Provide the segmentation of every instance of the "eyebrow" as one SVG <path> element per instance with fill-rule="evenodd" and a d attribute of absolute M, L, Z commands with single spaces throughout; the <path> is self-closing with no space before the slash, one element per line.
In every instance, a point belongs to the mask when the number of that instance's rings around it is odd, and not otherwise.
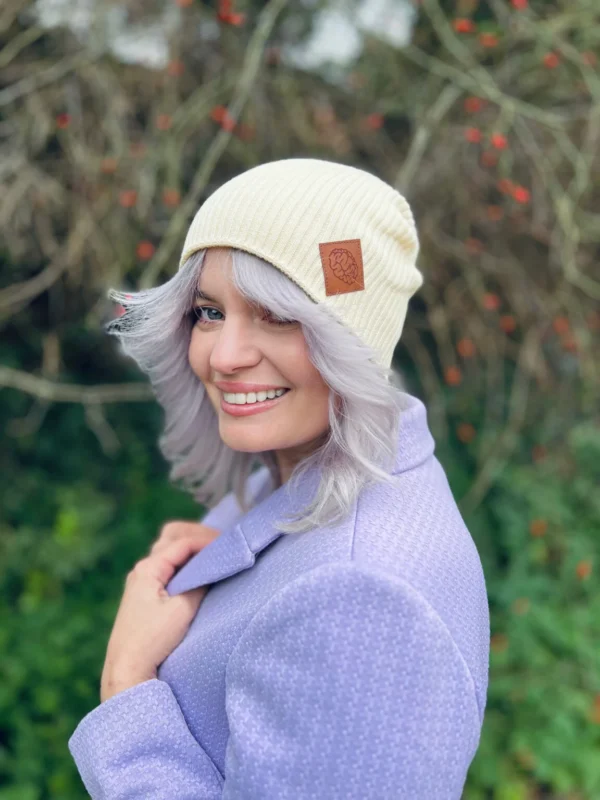
<path fill-rule="evenodd" d="M 197 287 L 195 291 L 194 299 L 202 300 L 206 300 L 210 302 L 218 303 L 219 302 L 207 294 L 202 291 Z"/>

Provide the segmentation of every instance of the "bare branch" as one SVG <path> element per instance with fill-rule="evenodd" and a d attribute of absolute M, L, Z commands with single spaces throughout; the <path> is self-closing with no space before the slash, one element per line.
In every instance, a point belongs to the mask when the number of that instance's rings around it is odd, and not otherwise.
<path fill-rule="evenodd" d="M 121 402 L 145 402 L 153 399 L 154 395 L 149 385 L 138 383 L 86 386 L 53 382 L 10 367 L 0 366 L 0 386 L 17 389 L 42 399 L 57 402 L 69 402 L 90 404 L 97 404 Z"/>
<path fill-rule="evenodd" d="M 172 258 L 175 247 L 179 245 L 182 234 L 196 210 L 198 202 L 221 156 L 224 152 L 231 138 L 232 133 L 222 128 L 212 141 L 195 175 L 188 193 L 178 212 L 174 215 L 155 255 L 148 265 L 139 283 L 140 288 L 147 288 L 153 285 L 158 275 Z M 263 61 L 265 47 L 279 15 L 287 4 L 287 0 L 270 0 L 261 13 L 246 52 L 244 62 L 240 70 L 240 77 L 237 89 L 228 112 L 234 120 L 238 119 L 247 101 Z"/>

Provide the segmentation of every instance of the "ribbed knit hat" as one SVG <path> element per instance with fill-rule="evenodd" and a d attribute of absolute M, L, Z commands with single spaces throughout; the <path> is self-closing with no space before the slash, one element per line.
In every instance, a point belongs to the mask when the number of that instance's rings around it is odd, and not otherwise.
<path fill-rule="evenodd" d="M 263 258 L 295 282 L 313 301 L 324 305 L 365 343 L 373 348 L 381 366 L 390 367 L 394 349 L 401 335 L 410 298 L 424 282 L 415 264 L 420 244 L 409 203 L 398 191 L 374 175 L 356 167 L 313 158 L 291 158 L 266 163 L 249 169 L 224 183 L 205 201 L 197 212 L 186 235 L 179 267 L 197 250 L 219 246 L 237 248 Z"/>

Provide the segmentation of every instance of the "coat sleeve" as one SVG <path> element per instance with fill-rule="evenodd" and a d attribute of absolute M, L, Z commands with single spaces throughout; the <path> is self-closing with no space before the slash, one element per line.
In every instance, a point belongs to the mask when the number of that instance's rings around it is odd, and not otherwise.
<path fill-rule="evenodd" d="M 222 777 L 214 764 L 192 735 L 170 686 L 164 680 L 152 679 L 115 694 L 88 713 L 80 722 L 68 742 L 68 746 L 89 796 L 94 800 L 178 800 L 211 800 L 222 797 Z"/>
<path fill-rule="evenodd" d="M 230 731 L 226 752 L 224 779 L 190 732 L 168 684 L 153 679 L 114 696 L 85 717 L 68 743 L 92 800 L 176 799 L 267 800 L 362 800 L 373 797 L 419 800 L 460 800 L 467 772 L 478 746 L 483 712 L 477 705 L 475 689 L 468 668 L 440 617 L 408 583 L 387 574 L 346 563 L 320 566 L 284 587 L 253 617 L 231 653 L 226 672 L 226 708 Z"/>
<path fill-rule="evenodd" d="M 230 729 L 225 766 L 224 800 L 280 800 L 398 798 L 417 800 L 460 800 L 467 772 L 478 746 L 484 710 L 479 709 L 472 677 L 446 626 L 429 604 L 407 583 L 393 576 L 350 563 L 322 565 L 286 587 L 252 619 L 228 661 L 226 703 Z"/>

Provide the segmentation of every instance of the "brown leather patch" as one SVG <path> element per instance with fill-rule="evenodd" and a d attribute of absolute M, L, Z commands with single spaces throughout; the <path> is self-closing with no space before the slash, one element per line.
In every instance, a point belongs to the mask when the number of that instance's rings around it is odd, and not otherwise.
<path fill-rule="evenodd" d="M 327 296 L 364 290 L 364 278 L 362 253 L 360 239 L 319 243 L 320 254 L 324 276 Z"/>

